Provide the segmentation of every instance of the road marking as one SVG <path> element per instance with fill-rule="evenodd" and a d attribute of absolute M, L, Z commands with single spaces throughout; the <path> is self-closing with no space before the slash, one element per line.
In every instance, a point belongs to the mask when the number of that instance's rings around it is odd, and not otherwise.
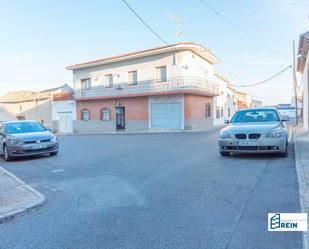
<path fill-rule="evenodd" d="M 60 173 L 65 171 L 62 169 L 56 169 L 51 171 L 54 173 Z"/>

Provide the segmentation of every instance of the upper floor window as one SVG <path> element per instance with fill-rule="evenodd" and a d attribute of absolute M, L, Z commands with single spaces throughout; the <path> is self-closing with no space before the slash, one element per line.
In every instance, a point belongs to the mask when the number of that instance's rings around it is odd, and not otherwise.
<path fill-rule="evenodd" d="M 113 85 L 113 75 L 111 74 L 107 74 L 109 75 L 105 75 L 105 79 L 106 85 L 104 86 L 108 87 L 112 87 Z"/>
<path fill-rule="evenodd" d="M 129 84 L 137 84 L 137 71 L 130 71 L 129 73 L 128 71 L 128 76 Z"/>
<path fill-rule="evenodd" d="M 87 79 L 82 79 L 81 82 L 81 89 L 84 90 L 90 90 L 91 88 L 91 78 L 85 78 Z"/>
<path fill-rule="evenodd" d="M 208 104 L 207 102 L 206 106 L 205 110 L 206 108 L 205 113 L 205 117 L 211 117 L 211 106 L 209 102 Z"/>
<path fill-rule="evenodd" d="M 111 111 L 109 109 L 105 108 L 103 108 L 102 110 L 101 108 L 100 115 L 100 119 L 104 121 L 109 121 L 111 118 Z"/>
<path fill-rule="evenodd" d="M 82 110 L 81 111 L 81 120 L 86 121 L 90 120 L 90 111 L 88 109 L 84 109 Z"/>
<path fill-rule="evenodd" d="M 162 66 L 160 67 L 156 67 L 156 81 L 158 82 L 162 82 L 167 81 L 167 71 L 166 66 Z"/>

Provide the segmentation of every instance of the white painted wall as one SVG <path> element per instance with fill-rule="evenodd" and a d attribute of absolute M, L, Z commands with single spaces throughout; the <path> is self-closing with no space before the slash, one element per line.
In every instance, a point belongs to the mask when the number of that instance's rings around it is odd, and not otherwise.
<path fill-rule="evenodd" d="M 230 120 L 232 118 L 236 111 L 236 107 L 237 108 L 234 101 L 234 91 L 231 89 L 227 87 L 226 92 L 225 105 L 224 110 L 224 119 L 227 120 L 227 119 Z M 230 115 L 228 115 L 228 108 L 230 111 Z"/>
<path fill-rule="evenodd" d="M 234 104 L 234 93 L 228 86 L 227 82 L 215 75 L 215 81 L 219 86 L 219 93 L 220 95 L 213 98 L 213 122 L 215 126 L 224 124 L 224 120 L 226 119 L 230 119 L 234 114 L 236 110 L 236 108 Z M 218 119 L 217 116 L 217 106 L 220 110 L 220 116 Z M 228 117 L 228 109 L 230 109 L 230 117 Z M 221 109 L 223 109 L 223 115 L 221 115 Z"/>
<path fill-rule="evenodd" d="M 115 75 L 113 76 L 114 84 L 127 83 L 128 81 L 128 72 L 136 70 L 137 72 L 137 81 L 144 81 L 156 79 L 156 67 L 163 66 L 167 66 L 167 78 L 178 77 L 205 77 L 206 74 L 209 80 L 214 80 L 213 69 L 213 65 L 193 52 L 189 51 L 178 51 L 174 53 L 171 52 L 155 55 L 146 56 L 142 58 L 133 59 L 104 65 L 76 70 L 73 71 L 73 82 L 74 90 L 79 90 L 81 87 L 81 80 L 87 78 L 91 78 L 91 84 L 92 88 L 99 86 L 106 86 L 108 82 L 105 82 L 105 75 L 111 74 Z"/>
<path fill-rule="evenodd" d="M 52 121 L 59 121 L 59 112 L 72 112 L 73 116 L 73 120 L 76 120 L 76 101 L 74 100 L 64 100 L 60 101 L 53 101 L 52 104 Z"/>

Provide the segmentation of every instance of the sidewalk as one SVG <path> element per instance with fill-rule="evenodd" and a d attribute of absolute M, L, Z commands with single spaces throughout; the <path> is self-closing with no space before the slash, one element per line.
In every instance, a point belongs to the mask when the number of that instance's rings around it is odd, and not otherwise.
<path fill-rule="evenodd" d="M 29 211 L 31 209 L 39 206 L 44 203 L 45 198 L 42 194 L 35 190 L 31 187 L 23 182 L 15 176 L 6 170 L 0 167 L 0 224 L 16 216 Z"/>
<path fill-rule="evenodd" d="M 309 213 L 309 133 L 302 128 L 298 127 L 294 129 L 294 137 L 295 159 L 295 164 L 297 172 L 299 185 L 299 189 L 301 212 L 305 213 Z M 305 249 L 309 248 L 309 231 L 303 233 L 303 241 L 304 245 L 303 248 Z"/>

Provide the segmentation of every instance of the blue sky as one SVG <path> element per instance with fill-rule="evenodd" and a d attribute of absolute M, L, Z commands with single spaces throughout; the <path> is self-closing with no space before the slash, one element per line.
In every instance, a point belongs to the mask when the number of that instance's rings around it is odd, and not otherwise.
<path fill-rule="evenodd" d="M 116 54 L 157 46 L 162 44 L 153 34 L 148 31 L 120 0 L 110 1 L 47 0 L 43 1 L 35 0 L 20 1 L 14 0 L 0 0 L 0 29 L 1 33 L 0 46 L 0 94 L 14 90 L 38 90 L 72 82 L 72 76 L 70 71 L 65 70 L 66 66 L 80 62 Z M 240 0 L 236 1 L 222 0 L 205 0 L 240 27 L 272 49 L 267 49 L 238 31 L 224 21 L 217 15 L 202 4 L 200 0 L 180 1 L 172 0 L 168 1 L 158 0 L 127 0 L 157 33 L 170 43 L 175 43 L 176 24 L 169 16 L 174 15 L 181 17 L 183 34 L 179 41 L 192 41 L 203 45 L 209 48 L 221 59 L 221 64 L 215 68 L 226 76 L 235 84 L 248 84 L 262 80 L 276 73 L 292 62 L 292 39 L 298 40 L 299 34 L 309 30 L 309 0 Z M 256 98 L 260 99 L 269 104 L 289 102 L 292 94 L 291 71 L 287 71 L 269 84 L 245 89 Z M 279 51 L 279 55 L 272 50 Z"/>

